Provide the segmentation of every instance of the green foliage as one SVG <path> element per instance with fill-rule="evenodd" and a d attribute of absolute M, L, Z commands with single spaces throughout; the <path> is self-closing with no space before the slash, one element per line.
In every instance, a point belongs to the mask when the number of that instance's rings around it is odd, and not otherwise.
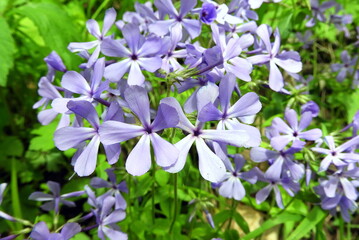
<path fill-rule="evenodd" d="M 11 30 L 8 25 L 6 21 L 6 19 L 1 16 L 0 17 L 0 52 L 1 52 L 0 59 L 1 64 L 0 65 L 0 86 L 6 86 L 8 74 L 10 69 L 13 67 L 15 47 L 14 40 L 13 41 Z"/>

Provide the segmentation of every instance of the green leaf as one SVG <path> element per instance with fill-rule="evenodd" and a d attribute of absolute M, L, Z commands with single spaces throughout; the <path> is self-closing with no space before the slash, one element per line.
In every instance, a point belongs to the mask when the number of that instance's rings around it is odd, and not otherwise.
<path fill-rule="evenodd" d="M 37 129 L 32 130 L 31 133 L 34 134 L 39 135 L 31 139 L 30 143 L 29 150 L 35 150 L 48 151 L 54 148 L 55 147 L 53 139 L 53 136 L 56 129 L 57 123 L 58 125 L 57 121 L 55 121 L 50 124 L 45 126 L 42 126 Z"/>
<path fill-rule="evenodd" d="M 29 3 L 16 9 L 13 13 L 19 14 L 28 18 L 36 25 L 46 45 L 49 49 L 57 51 L 62 58 L 71 66 L 76 59 L 73 59 L 74 55 L 67 51 L 67 47 L 70 42 L 76 42 L 80 35 L 74 23 L 74 20 L 69 17 L 65 10 L 61 9 L 61 5 L 57 5 L 52 3 L 39 2 L 41 3 Z M 26 32 L 26 28 L 20 26 L 22 31 Z"/>
<path fill-rule="evenodd" d="M 0 141 L 0 152 L 1 156 L 11 156 L 18 157 L 22 156 L 23 151 L 23 149 L 24 151 L 22 142 L 16 137 L 14 136 L 8 136 L 2 141 Z"/>
<path fill-rule="evenodd" d="M 163 170 L 157 170 L 155 174 L 155 178 L 157 182 L 160 186 L 165 186 L 168 182 L 170 175 L 170 173 L 166 172 Z"/>
<path fill-rule="evenodd" d="M 233 217 L 235 221 L 238 225 L 243 231 L 244 233 L 248 234 L 250 231 L 248 224 L 244 218 L 237 212 L 234 212 Z"/>
<path fill-rule="evenodd" d="M 1 86 L 5 87 L 7 82 L 7 76 L 9 72 L 13 65 L 13 61 L 14 61 L 13 55 L 15 51 L 15 46 L 14 41 L 11 34 L 11 31 L 6 21 L 3 17 L 0 16 L 0 52 L 1 52 L 0 57 L 0 86 Z"/>
<path fill-rule="evenodd" d="M 328 214 L 321 209 L 320 207 L 316 206 L 309 212 L 309 213 L 307 217 L 303 219 L 297 228 L 292 233 L 287 239 L 288 240 L 294 240 L 301 239 L 314 228 L 315 228 L 317 224 L 323 220 Z"/>
<path fill-rule="evenodd" d="M 267 230 L 272 228 L 277 225 L 282 224 L 289 221 L 297 222 L 301 220 L 302 218 L 301 216 L 296 214 L 292 214 L 284 212 L 284 213 L 281 214 L 264 222 L 260 227 L 246 235 L 241 239 L 244 240 L 248 240 L 256 238 L 256 237 L 261 235 Z"/>

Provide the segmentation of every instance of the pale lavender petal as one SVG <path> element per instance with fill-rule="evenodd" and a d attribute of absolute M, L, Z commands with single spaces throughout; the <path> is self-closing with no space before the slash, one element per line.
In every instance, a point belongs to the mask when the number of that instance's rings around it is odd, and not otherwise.
<path fill-rule="evenodd" d="M 142 126 L 140 126 L 114 121 L 105 121 L 99 128 L 99 133 L 101 141 L 103 144 L 108 145 L 119 143 L 144 134 L 144 130 Z"/>
<path fill-rule="evenodd" d="M 153 72 L 154 72 L 159 69 L 162 65 L 162 59 L 159 57 L 151 57 L 147 58 L 139 58 L 137 61 L 141 67 L 143 67 L 146 71 Z"/>
<path fill-rule="evenodd" d="M 324 191 L 326 195 L 326 196 L 331 198 L 335 197 L 337 188 L 338 187 L 339 179 L 334 177 L 332 177 L 332 179 L 331 177 L 323 187 Z"/>
<path fill-rule="evenodd" d="M 268 26 L 264 24 L 263 24 L 259 26 L 256 31 L 257 34 L 261 39 L 265 45 L 266 47 L 267 52 L 270 53 L 272 48 L 271 46 L 270 39 L 270 35 L 268 30 Z"/>
<path fill-rule="evenodd" d="M 196 95 L 197 103 L 197 109 L 199 113 L 206 104 L 210 103 L 213 103 L 217 98 L 219 94 L 219 89 L 217 85 L 213 83 L 208 83 L 208 84 L 199 88 Z"/>
<path fill-rule="evenodd" d="M 114 40 L 110 38 L 107 38 L 103 40 L 101 46 L 101 51 L 104 55 L 112 57 L 128 57 L 132 54 L 131 53 L 127 48 L 123 46 L 122 42 L 119 40 Z"/>
<path fill-rule="evenodd" d="M 233 194 L 234 194 L 233 189 L 235 179 L 231 177 L 227 180 L 228 181 L 223 182 L 219 189 L 219 194 L 223 196 L 224 197 L 228 198 L 232 198 Z"/>
<path fill-rule="evenodd" d="M 250 34 L 246 34 L 242 35 L 239 39 L 239 44 L 243 50 L 244 49 L 245 49 L 252 45 L 254 43 L 254 39 L 252 35 Z"/>
<path fill-rule="evenodd" d="M 175 23 L 175 20 L 173 19 L 168 20 L 156 21 L 156 22 L 149 25 L 149 31 L 152 33 L 156 34 L 158 36 L 162 36 L 166 35 L 169 31 L 170 30 L 170 26 Z"/>
<path fill-rule="evenodd" d="M 272 159 L 278 156 L 278 153 L 275 152 L 270 150 L 265 149 L 261 147 L 253 147 L 250 152 L 250 156 L 252 160 L 252 161 L 257 162 L 262 162 L 267 161 L 270 159 Z"/>
<path fill-rule="evenodd" d="M 32 193 L 31 193 L 28 199 L 30 200 L 41 201 L 50 201 L 54 199 L 54 196 L 49 194 L 46 194 L 42 192 L 34 192 Z"/>
<path fill-rule="evenodd" d="M 101 50 L 101 47 L 102 46 L 98 45 L 93 52 L 88 60 L 88 61 L 86 65 L 87 68 L 91 68 L 98 58 Z"/>
<path fill-rule="evenodd" d="M 88 83 L 82 75 L 74 71 L 67 71 L 63 76 L 61 82 L 62 87 L 63 87 L 72 92 L 75 93 L 86 95 L 88 95 L 91 91 L 91 89 Z"/>
<path fill-rule="evenodd" d="M 279 208 L 284 209 L 284 207 L 281 194 L 279 189 L 277 185 L 276 185 L 272 188 L 274 189 L 276 202 Z"/>
<path fill-rule="evenodd" d="M 122 209 L 118 209 L 114 211 L 105 218 L 103 219 L 102 224 L 104 225 L 113 224 L 111 223 L 116 223 L 123 220 L 126 216 L 126 212 Z"/>
<path fill-rule="evenodd" d="M 291 109 L 287 109 L 285 112 L 285 118 L 289 124 L 289 126 L 290 126 L 292 130 L 297 131 L 298 129 L 298 123 L 297 114 L 295 110 Z"/>
<path fill-rule="evenodd" d="M 91 19 L 90 19 L 86 22 L 86 26 L 90 34 L 94 36 L 98 39 L 102 36 L 101 35 L 100 29 L 98 24 L 95 20 Z"/>
<path fill-rule="evenodd" d="M 224 63 L 224 67 L 227 71 L 232 73 L 233 74 L 238 78 L 244 81 L 248 81 L 247 82 L 251 81 L 250 73 L 252 72 L 252 64 L 247 60 L 239 57 L 235 57 L 230 60 L 229 61 L 230 64 L 226 63 Z"/>
<path fill-rule="evenodd" d="M 115 9 L 113 8 L 111 8 L 106 10 L 104 20 L 102 32 L 103 37 L 106 33 L 107 33 L 114 23 L 116 19 L 117 14 Z"/>
<path fill-rule="evenodd" d="M 270 59 L 270 55 L 266 54 L 261 54 L 259 55 L 251 56 L 247 58 L 248 61 L 255 65 L 258 64 L 263 64 L 269 62 L 271 58 Z"/>
<path fill-rule="evenodd" d="M 163 129 L 176 127 L 177 126 L 179 122 L 179 118 L 176 109 L 165 103 L 161 103 L 158 109 L 156 117 L 151 126 L 153 132 L 155 132 L 159 131 Z"/>
<path fill-rule="evenodd" d="M 134 176 L 139 176 L 144 174 L 150 169 L 151 165 L 151 161 L 150 142 L 150 137 L 146 134 L 144 134 L 136 145 L 132 150 L 128 156 L 126 162 L 126 168 L 127 172 Z"/>
<path fill-rule="evenodd" d="M 196 138 L 191 135 L 188 135 L 175 144 L 175 147 L 179 150 L 179 154 L 177 162 L 174 165 L 167 168 L 164 168 L 165 171 L 172 173 L 176 173 L 182 170 L 185 164 L 189 150 Z"/>
<path fill-rule="evenodd" d="M 142 87 L 136 86 L 132 86 L 130 87 L 129 87 L 125 90 L 124 95 L 125 99 L 128 104 L 129 108 L 137 115 L 142 124 L 150 126 L 150 105 L 148 95 L 146 89 Z"/>
<path fill-rule="evenodd" d="M 222 112 L 217 109 L 213 104 L 214 103 L 209 103 L 203 107 L 202 108 L 199 113 L 198 115 L 198 119 L 200 122 L 204 122 L 218 120 L 222 119 Z"/>
<path fill-rule="evenodd" d="M 85 141 L 90 139 L 96 135 L 96 131 L 92 128 L 78 127 L 66 127 L 64 128 L 58 129 L 54 134 L 54 138 L 55 146 L 59 149 L 63 151 L 75 147 L 81 143 Z"/>
<path fill-rule="evenodd" d="M 183 19 L 182 22 L 184 27 L 187 31 L 192 39 L 198 37 L 201 31 L 201 24 L 199 20 L 193 19 Z"/>
<path fill-rule="evenodd" d="M 274 118 L 272 122 L 272 126 L 282 133 L 291 134 L 292 134 L 293 131 L 292 130 L 281 118 L 277 117 L 275 118 Z"/>
<path fill-rule="evenodd" d="M 113 82 L 115 82 L 120 81 L 123 76 L 129 69 L 132 61 L 129 59 L 125 59 L 121 61 L 110 65 L 105 68 L 104 77 L 109 80 Z"/>
<path fill-rule="evenodd" d="M 51 192 L 56 196 L 60 196 L 60 187 L 59 183 L 52 181 L 48 181 L 47 184 Z"/>
<path fill-rule="evenodd" d="M 312 120 L 312 112 L 308 111 L 306 112 L 304 112 L 301 116 L 300 123 L 299 121 L 298 131 L 302 131 L 304 129 L 308 127 Z"/>
<path fill-rule="evenodd" d="M 37 223 L 34 227 L 30 235 L 30 237 L 36 240 L 46 240 L 50 237 L 50 233 L 47 226 L 45 222 L 41 221 L 42 222 Z"/>
<path fill-rule="evenodd" d="M 103 145 L 105 150 L 106 157 L 109 164 L 115 164 L 118 160 L 121 152 L 121 148 L 120 144 L 116 143 L 116 144 L 107 145 Z"/>
<path fill-rule="evenodd" d="M 280 155 L 274 162 L 267 170 L 264 175 L 267 179 L 272 180 L 279 180 L 281 176 L 284 159 Z"/>
<path fill-rule="evenodd" d="M 128 85 L 132 86 L 135 85 L 139 85 L 139 86 L 143 84 L 145 80 L 145 79 L 144 75 L 143 75 L 138 62 L 136 61 L 132 61 L 127 81 Z"/>
<path fill-rule="evenodd" d="M 173 145 L 159 136 L 159 135 L 155 133 L 151 133 L 150 136 L 151 141 L 154 151 L 154 153 L 156 157 L 156 161 L 159 166 L 163 167 L 167 167 L 167 168 L 173 165 L 174 165 L 178 158 L 179 154 L 179 152 L 177 148 Z"/>
<path fill-rule="evenodd" d="M 103 179 L 98 177 L 95 177 L 91 179 L 90 183 L 91 187 L 96 188 L 109 188 L 113 186 L 110 183 Z"/>
<path fill-rule="evenodd" d="M 98 40 L 94 40 L 96 41 L 88 42 L 73 42 L 68 45 L 68 49 L 72 52 L 78 52 L 91 49 L 95 47 L 99 44 Z"/>
<path fill-rule="evenodd" d="M 179 16 L 183 17 L 184 16 L 193 9 L 196 5 L 197 4 L 197 0 L 181 0 L 181 5 L 179 13 Z"/>
<path fill-rule="evenodd" d="M 270 68 L 269 81 L 269 85 L 271 89 L 278 92 L 279 91 L 283 88 L 284 84 L 283 76 L 282 75 L 280 71 L 274 62 L 275 61 L 270 61 Z"/>
<path fill-rule="evenodd" d="M 229 106 L 232 93 L 236 83 L 236 79 L 235 75 L 231 74 L 232 73 L 227 73 L 221 80 L 220 84 L 219 85 L 219 95 L 222 111 L 227 110 Z"/>
<path fill-rule="evenodd" d="M 318 139 L 322 136 L 322 131 L 319 129 L 313 129 L 303 132 L 299 133 L 297 137 L 305 139 L 309 141 L 314 141 Z"/>
<path fill-rule="evenodd" d="M 99 86 L 101 82 L 104 73 L 105 65 L 105 58 L 102 58 L 97 60 L 94 66 L 94 69 L 91 78 L 91 86 L 92 92 L 96 90 Z"/>
<path fill-rule="evenodd" d="M 127 43 L 132 53 L 137 53 L 139 46 L 141 35 L 138 26 L 134 24 L 127 24 L 121 29 L 123 36 Z"/>
<path fill-rule="evenodd" d="M 100 143 L 100 139 L 98 135 L 95 135 L 78 158 L 77 159 L 74 168 L 75 172 L 80 176 L 87 176 L 93 173 L 96 167 L 97 157 Z"/>
<path fill-rule="evenodd" d="M 270 143 L 272 147 L 278 151 L 279 151 L 285 148 L 285 147 L 289 142 L 293 140 L 293 137 L 289 135 L 282 135 L 278 136 L 272 137 Z"/>
<path fill-rule="evenodd" d="M 319 172 L 322 172 L 328 169 L 329 166 L 332 162 L 332 157 L 333 156 L 329 155 L 327 156 L 321 161 L 319 169 Z"/>
<path fill-rule="evenodd" d="M 58 114 L 58 112 L 57 112 L 52 109 L 46 109 L 40 112 L 39 113 L 37 117 L 39 122 L 43 125 L 47 125 L 55 119 Z"/>
<path fill-rule="evenodd" d="M 224 121 L 226 127 L 230 130 L 243 130 L 247 133 L 249 137 L 248 141 L 244 144 L 244 147 L 256 147 L 260 145 L 261 141 L 261 135 L 258 129 L 252 126 L 240 123 L 239 121 L 235 119 L 231 120 L 228 119 Z"/>
<path fill-rule="evenodd" d="M 173 17 L 176 16 L 178 16 L 178 13 L 171 0 L 155 0 L 155 6 L 159 9 L 162 14 L 168 14 Z"/>
<path fill-rule="evenodd" d="M 347 178 L 343 177 L 341 177 L 340 180 L 342 186 L 346 197 L 354 201 L 357 199 L 358 195 L 357 191 L 353 185 Z"/>
<path fill-rule="evenodd" d="M 119 231 L 114 230 L 107 227 L 102 227 L 102 229 L 105 235 L 111 240 L 127 240 L 128 238 L 127 234 L 123 233 Z"/>
<path fill-rule="evenodd" d="M 233 185 L 233 198 L 237 200 L 238 201 L 240 201 L 245 196 L 245 192 L 246 193 L 244 188 L 240 180 L 239 179 L 235 179 Z"/>
<path fill-rule="evenodd" d="M 90 102 L 86 101 L 69 101 L 67 104 L 67 108 L 76 114 L 84 118 L 96 129 L 98 129 L 99 125 L 99 119 L 98 114 L 96 111 L 94 107 Z"/>
<path fill-rule="evenodd" d="M 257 114 L 261 109 L 262 105 L 259 100 L 259 96 L 255 93 L 253 92 L 249 92 L 241 97 L 233 106 L 229 108 L 228 113 L 228 118 L 239 117 L 249 116 Z"/>
<path fill-rule="evenodd" d="M 203 139 L 197 137 L 196 142 L 196 146 L 198 154 L 199 160 L 199 169 L 201 174 L 203 178 L 211 182 L 220 182 L 224 175 L 226 170 L 224 165 L 221 159 L 215 154 L 214 154 L 206 144 Z"/>
<path fill-rule="evenodd" d="M 293 59 L 281 59 L 278 57 L 277 57 L 272 60 L 276 63 L 276 64 L 288 72 L 293 73 L 297 73 L 301 71 L 302 69 L 302 63 L 301 61 L 297 61 Z"/>
<path fill-rule="evenodd" d="M 336 148 L 336 151 L 341 152 L 342 152 L 348 149 L 354 145 L 355 145 L 359 144 L 359 136 L 357 136 L 352 139 L 341 145 Z"/>
<path fill-rule="evenodd" d="M 62 229 L 61 231 L 61 235 L 64 240 L 70 239 L 71 238 L 75 235 L 81 231 L 81 226 L 77 223 L 66 223 Z"/>
<path fill-rule="evenodd" d="M 240 147 L 244 146 L 249 139 L 249 136 L 246 131 L 242 130 L 202 130 L 202 132 L 201 137 L 207 139 L 224 143 L 239 147 Z"/>
<path fill-rule="evenodd" d="M 256 200 L 257 204 L 260 204 L 267 199 L 273 187 L 270 183 L 269 185 L 268 185 L 262 189 L 257 192 L 256 195 Z"/>
<path fill-rule="evenodd" d="M 225 50 L 224 57 L 222 57 L 226 60 L 232 59 L 233 58 L 239 56 L 242 51 L 242 49 L 240 45 L 240 38 L 231 38 L 228 42 Z"/>
<path fill-rule="evenodd" d="M 277 27 L 274 33 L 275 39 L 275 40 L 273 44 L 273 47 L 271 52 L 272 56 L 274 56 L 278 54 L 280 46 L 280 37 L 279 30 Z"/>

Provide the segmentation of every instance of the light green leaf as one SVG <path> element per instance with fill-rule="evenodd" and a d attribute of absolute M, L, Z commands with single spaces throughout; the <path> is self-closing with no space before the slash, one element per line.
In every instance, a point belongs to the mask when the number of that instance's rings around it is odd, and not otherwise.
<path fill-rule="evenodd" d="M 11 31 L 6 21 L 3 17 L 0 16 L 0 52 L 0 86 L 6 86 L 7 80 L 7 76 L 9 72 L 13 65 L 13 61 L 14 61 L 13 55 L 15 51 L 15 46 L 14 41 L 11 34 Z"/>
<path fill-rule="evenodd" d="M 297 228 L 292 233 L 287 239 L 288 240 L 296 240 L 301 239 L 314 228 L 315 228 L 317 224 L 323 220 L 328 214 L 319 207 L 315 206 L 309 213 L 307 217 L 303 219 Z"/>

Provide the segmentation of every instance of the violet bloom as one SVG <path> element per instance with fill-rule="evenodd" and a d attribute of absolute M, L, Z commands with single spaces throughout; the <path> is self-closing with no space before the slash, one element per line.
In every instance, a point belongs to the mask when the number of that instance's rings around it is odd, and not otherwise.
<path fill-rule="evenodd" d="M 247 48 L 253 44 L 254 40 L 253 36 L 249 34 L 242 35 L 240 38 L 230 38 L 227 43 L 224 29 L 222 28 L 219 29 L 216 24 L 211 24 L 211 27 L 213 35 L 213 39 L 216 44 L 220 49 L 223 56 L 223 68 L 228 72 L 232 73 L 238 78 L 244 81 L 251 81 L 250 73 L 252 72 L 252 64 L 247 60 L 243 58 L 239 57 L 243 49 Z"/>
<path fill-rule="evenodd" d="M 176 35 L 171 32 L 170 37 L 164 38 L 163 40 L 163 44 L 162 49 L 167 49 L 163 58 L 162 59 L 162 64 L 161 69 L 168 73 L 171 71 L 175 71 L 183 69 L 181 65 L 177 60 L 178 58 L 182 58 L 184 59 L 187 55 L 187 53 L 186 49 L 183 49 L 175 50 L 177 46 L 181 39 L 180 38 L 176 38 Z"/>
<path fill-rule="evenodd" d="M 297 32 L 296 35 L 296 36 L 301 43 L 303 43 L 303 46 L 301 46 L 305 49 L 309 49 L 309 47 L 313 44 L 314 40 L 312 40 L 312 31 L 308 30 L 307 29 L 303 35 L 301 32 Z"/>
<path fill-rule="evenodd" d="M 208 24 L 212 23 L 217 17 L 216 5 L 215 7 L 215 5 L 211 3 L 206 2 L 202 4 L 202 6 L 200 14 L 200 20 L 204 23 Z"/>
<path fill-rule="evenodd" d="M 118 40 L 108 39 L 104 39 L 101 49 L 104 55 L 112 57 L 120 57 L 125 59 L 106 67 L 104 75 L 106 79 L 108 79 L 113 82 L 119 82 L 125 73 L 129 72 L 127 83 L 130 85 L 143 85 L 145 78 L 142 72 L 141 67 L 150 72 L 153 72 L 160 68 L 162 64 L 162 59 L 158 55 L 162 47 L 162 43 L 160 39 L 156 37 L 151 37 L 146 39 L 141 34 L 137 25 L 131 24 L 126 24 L 121 30 L 129 49 L 123 46 L 122 41 Z"/>
<path fill-rule="evenodd" d="M 127 204 L 121 193 L 122 192 L 128 192 L 128 191 L 125 180 L 120 183 L 117 183 L 116 175 L 114 174 L 114 170 L 110 168 L 111 169 L 106 169 L 106 172 L 110 181 L 108 182 L 101 178 L 97 177 L 92 178 L 91 181 L 90 185 L 95 188 L 110 188 L 110 189 L 106 194 L 114 196 L 116 201 L 115 209 L 126 209 L 127 205 Z"/>
<path fill-rule="evenodd" d="M 342 82 L 348 75 L 350 76 L 352 75 L 354 70 L 354 65 L 355 67 L 358 57 L 358 56 L 353 57 L 355 58 L 351 58 L 347 51 L 345 49 L 343 52 L 342 50 L 341 56 L 340 56 L 343 63 L 344 64 L 337 64 L 339 63 L 333 64 L 331 64 L 331 68 L 333 72 L 338 72 L 337 78 L 336 76 L 337 81 Z"/>
<path fill-rule="evenodd" d="M 105 144 L 111 144 L 120 143 L 136 137 L 141 136 L 139 141 L 129 154 L 126 161 L 126 169 L 130 174 L 135 176 L 142 175 L 150 169 L 151 165 L 150 143 L 152 143 L 157 164 L 162 167 L 170 167 L 177 161 L 178 155 L 178 150 L 173 145 L 162 138 L 155 132 L 157 132 L 167 128 L 175 127 L 178 122 L 178 116 L 175 109 L 167 104 L 160 104 L 154 121 L 151 124 L 150 113 L 150 105 L 147 93 L 144 88 L 137 86 L 132 86 L 125 89 L 124 97 L 127 102 L 130 109 L 135 113 L 142 125 L 140 126 L 130 124 L 116 121 L 107 121 L 100 126 L 99 132 L 101 137 L 101 141 Z"/>
<path fill-rule="evenodd" d="M 63 62 L 61 58 L 56 52 L 57 51 L 52 51 L 48 56 L 44 58 L 44 60 L 46 63 L 48 68 L 48 72 L 46 76 L 49 80 L 53 81 L 55 76 L 56 71 L 62 72 L 66 72 L 67 71 L 66 67 Z"/>
<path fill-rule="evenodd" d="M 69 71 L 64 74 L 61 81 L 61 85 L 64 89 L 69 91 L 73 93 L 80 94 L 80 97 L 76 98 L 58 98 L 53 100 L 52 105 L 53 109 L 59 113 L 65 113 L 69 111 L 67 107 L 68 102 L 71 101 L 85 100 L 91 102 L 99 98 L 104 91 L 108 89 L 108 81 L 101 81 L 104 74 L 105 64 L 105 57 L 97 60 L 93 67 L 93 71 L 89 74 L 89 72 L 85 72 L 84 74 L 87 78 L 90 75 L 90 81 L 87 81 L 84 76 L 74 71 Z"/>
<path fill-rule="evenodd" d="M 272 147 L 278 151 L 283 149 L 288 143 L 296 141 L 303 139 L 310 141 L 314 141 L 322 136 L 321 130 L 317 128 L 306 131 L 302 131 L 308 127 L 312 120 L 312 112 L 304 112 L 301 117 L 301 118 L 298 124 L 297 114 L 295 110 L 291 109 L 287 109 L 285 112 L 285 118 L 289 124 L 289 127 L 281 118 L 277 117 L 272 121 L 272 126 L 277 129 L 279 133 L 283 133 L 283 135 L 277 136 L 271 138 L 271 143 Z"/>
<path fill-rule="evenodd" d="M 204 179 L 213 182 L 219 182 L 223 177 L 225 173 L 225 167 L 222 161 L 207 145 L 204 140 L 211 140 L 216 142 L 228 144 L 239 147 L 245 145 L 249 138 L 248 134 L 242 130 L 215 130 L 211 129 L 207 130 L 202 129 L 204 124 L 197 122 L 195 126 L 188 120 L 183 112 L 181 107 L 175 98 L 166 98 L 161 100 L 161 103 L 165 103 L 176 109 L 179 117 L 179 122 L 177 126 L 189 134 L 184 138 L 175 144 L 175 145 L 180 152 L 178 160 L 174 165 L 164 169 L 167 171 L 173 173 L 181 171 L 185 164 L 189 150 L 195 142 L 198 155 L 199 167 L 200 173 Z M 203 102 L 201 102 L 204 98 L 208 97 L 208 92 L 202 89 L 197 94 L 199 109 L 203 106 Z"/>
<path fill-rule="evenodd" d="M 324 157 L 324 158 L 321 162 L 319 170 L 320 172 L 323 171 L 327 170 L 330 164 L 334 164 L 335 166 L 340 167 L 347 166 L 349 163 L 354 162 L 358 162 L 359 160 L 359 154 L 353 153 L 347 153 L 346 151 L 352 147 L 353 146 L 359 144 L 359 136 L 356 137 L 348 141 L 337 147 L 335 145 L 334 140 L 332 136 L 326 136 L 324 139 L 329 148 L 329 149 L 320 148 L 318 147 L 311 148 L 312 151 L 328 155 Z"/>
<path fill-rule="evenodd" d="M 192 39 L 196 38 L 200 33 L 201 29 L 201 25 L 199 21 L 195 19 L 191 19 L 185 18 L 188 13 L 193 9 L 197 3 L 197 0 L 181 0 L 181 5 L 179 13 L 174 6 L 171 0 L 155 0 L 155 5 L 163 16 L 167 13 L 170 17 L 170 19 L 157 21 L 149 25 L 149 31 L 159 36 L 163 36 L 167 34 L 171 30 L 173 34 L 180 36 L 179 38 L 183 37 L 182 36 L 182 27 L 184 27 Z"/>
<path fill-rule="evenodd" d="M 103 200 L 100 208 L 93 210 L 93 212 L 96 218 L 96 222 L 98 226 L 98 237 L 103 240 L 105 240 L 106 236 L 111 240 L 127 240 L 127 234 L 121 232 L 119 228 L 116 223 L 123 220 L 126 216 L 126 212 L 122 209 L 112 209 L 115 204 L 115 198 L 111 196 L 106 196 Z"/>
<path fill-rule="evenodd" d="M 48 211 L 54 210 L 56 214 L 58 214 L 60 209 L 60 204 L 63 204 L 69 207 L 74 207 L 76 206 L 74 202 L 66 200 L 65 199 L 73 197 L 77 197 L 85 193 L 83 192 L 85 191 L 78 191 L 61 195 L 60 194 L 60 186 L 57 182 L 49 181 L 48 180 L 47 184 L 52 194 L 48 194 L 41 192 L 36 192 L 32 193 L 29 197 L 30 200 L 39 201 L 49 201 L 43 205 L 42 204 L 41 209 Z"/>
<path fill-rule="evenodd" d="M 66 223 L 62 228 L 60 233 L 50 233 L 50 232 L 45 222 L 41 222 L 37 223 L 34 227 L 30 235 L 30 238 L 36 240 L 68 240 L 75 236 L 75 235 L 81 231 L 81 226 L 77 223 Z"/>
<path fill-rule="evenodd" d="M 339 31 L 343 31 L 345 35 L 346 38 L 349 38 L 350 36 L 350 32 L 346 26 L 346 25 L 351 24 L 353 20 L 352 15 L 346 14 L 348 15 L 332 15 L 330 16 L 330 20 L 336 27 Z"/>
<path fill-rule="evenodd" d="M 117 14 L 114 8 L 109 8 L 111 9 L 106 10 L 103 27 L 101 32 L 98 24 L 96 20 L 91 19 L 86 22 L 86 26 L 90 34 L 94 36 L 97 40 L 90 42 L 74 42 L 69 44 L 68 49 L 73 52 L 79 52 L 95 48 L 95 49 L 88 61 L 87 66 L 87 68 L 90 68 L 95 62 L 98 58 L 101 50 L 101 46 L 103 42 L 103 40 L 108 39 L 113 37 L 109 36 L 105 37 L 105 36 L 112 26 L 116 19 Z"/>
<path fill-rule="evenodd" d="M 313 27 L 316 23 L 317 20 L 321 22 L 325 22 L 326 20 L 326 16 L 325 18 L 324 12 L 328 9 L 337 5 L 338 4 L 334 1 L 328 1 L 324 2 L 321 4 L 319 4 L 319 0 L 310 0 L 312 12 L 312 15 L 308 22 L 306 23 L 306 27 Z"/>
<path fill-rule="evenodd" d="M 54 141 L 57 148 L 63 151 L 72 148 L 80 148 L 73 158 L 75 172 L 80 176 L 87 176 L 94 172 L 96 165 L 98 152 L 100 143 L 99 128 L 99 118 L 95 109 L 91 103 L 87 101 L 68 101 L 67 108 L 79 116 L 85 119 L 90 123 L 92 127 L 66 127 L 57 130 L 54 135 Z M 104 144 L 104 146 L 108 162 L 112 164 L 116 163 L 120 154 L 121 149 L 119 144 L 112 144 L 110 145 Z M 113 102 L 110 106 L 109 110 L 104 120 L 119 120 L 123 120 L 122 111 L 116 102 Z M 86 145 L 86 140 L 90 140 L 90 142 Z"/>
<path fill-rule="evenodd" d="M 303 177 L 304 173 L 304 168 L 303 164 L 300 164 L 295 161 L 293 154 L 300 151 L 304 146 L 303 142 L 295 142 L 292 147 L 286 150 L 281 150 L 277 152 L 269 150 L 259 147 L 255 147 L 251 149 L 250 154 L 251 159 L 255 162 L 261 162 L 268 161 L 270 166 L 265 172 L 264 176 L 269 179 L 279 179 L 285 176 L 290 177 L 293 181 L 297 182 Z"/>
<path fill-rule="evenodd" d="M 308 101 L 308 102 L 302 105 L 301 108 L 301 113 L 303 116 L 304 112 L 310 112 L 312 115 L 312 117 L 317 117 L 319 115 L 320 109 L 318 105 L 319 104 L 317 104 L 313 101 Z"/>
<path fill-rule="evenodd" d="M 212 121 L 219 120 L 218 124 L 217 129 L 222 130 L 228 129 L 233 130 L 243 130 L 247 132 L 249 136 L 249 140 L 244 146 L 250 147 L 259 146 L 261 141 L 261 137 L 258 129 L 254 127 L 241 123 L 237 120 L 239 119 L 243 122 L 248 123 L 253 123 L 255 115 L 259 112 L 262 106 L 260 102 L 257 94 L 252 92 L 248 93 L 243 96 L 232 106 L 230 104 L 231 97 L 236 83 L 236 79 L 234 75 L 229 72 L 221 81 L 219 87 L 219 99 L 221 110 L 217 109 L 217 107 L 211 102 L 205 105 L 199 113 L 198 116 L 198 120 L 202 122 Z"/>
<path fill-rule="evenodd" d="M 257 177 L 254 171 L 240 172 L 245 163 L 245 160 L 242 155 L 236 153 L 233 158 L 235 165 L 235 169 L 227 156 L 222 159 L 228 172 L 227 172 L 222 180 L 221 185 L 219 188 L 219 194 L 227 198 L 233 198 L 239 201 L 244 197 L 246 193 L 240 179 L 245 180 L 252 184 L 255 184 L 257 180 Z"/>
<path fill-rule="evenodd" d="M 257 192 L 256 195 L 256 200 L 257 204 L 260 204 L 266 200 L 271 192 L 273 190 L 275 194 L 275 199 L 277 204 L 279 208 L 283 209 L 284 207 L 282 199 L 282 196 L 280 191 L 279 186 L 282 186 L 287 193 L 292 197 L 300 190 L 300 186 L 299 184 L 292 181 L 293 180 L 287 177 L 283 177 L 282 179 L 274 179 L 266 178 L 263 173 L 259 170 L 257 172 L 258 180 L 263 182 L 267 182 L 270 184 L 265 187 Z"/>
<path fill-rule="evenodd" d="M 280 36 L 279 31 L 277 28 L 274 34 L 275 38 L 273 45 L 271 44 L 270 39 L 270 32 L 267 25 L 263 24 L 258 27 L 256 32 L 257 34 L 263 42 L 265 47 L 265 54 L 261 54 L 253 56 L 246 58 L 253 64 L 267 64 L 268 62 L 270 72 L 269 75 L 269 87 L 275 91 L 279 91 L 283 88 L 284 84 L 284 80 L 282 75 L 280 71 L 277 66 L 278 65 L 286 71 L 290 73 L 299 73 L 302 69 L 302 63 L 300 57 L 298 53 L 293 51 L 285 51 L 279 54 L 280 44 Z"/>

